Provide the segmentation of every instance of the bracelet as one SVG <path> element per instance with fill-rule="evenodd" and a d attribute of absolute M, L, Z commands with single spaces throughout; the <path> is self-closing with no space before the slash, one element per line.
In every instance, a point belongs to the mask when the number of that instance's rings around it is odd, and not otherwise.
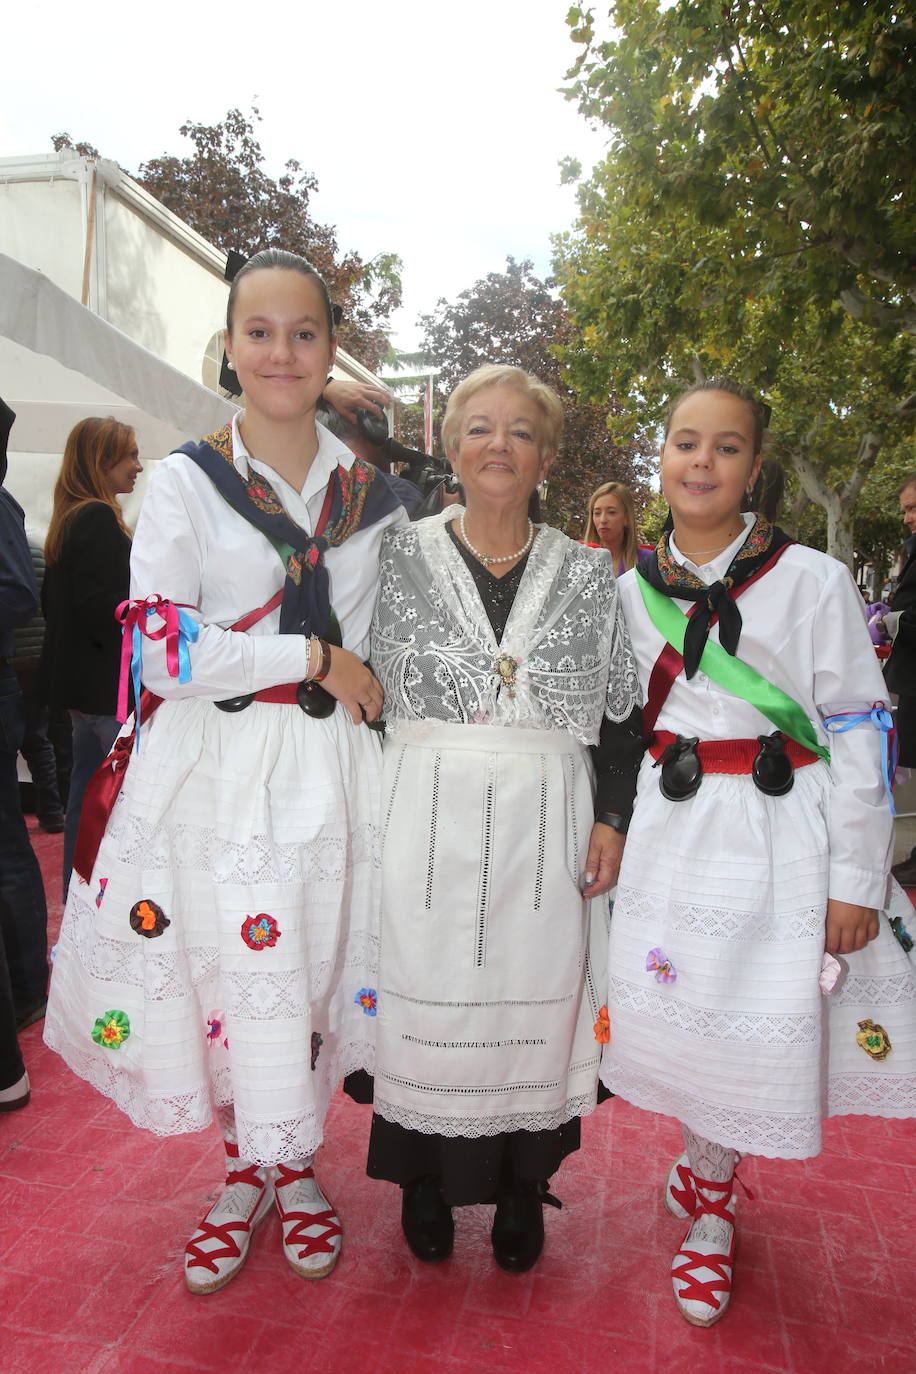
<path fill-rule="evenodd" d="M 606 825 L 623 834 L 627 833 L 629 821 L 617 813 L 607 812 L 602 812 L 595 816 L 595 821 Z"/>
<path fill-rule="evenodd" d="M 325 679 L 331 668 L 331 658 L 330 647 L 327 641 L 317 636 L 311 636 L 311 642 L 317 644 L 319 651 L 319 658 L 317 667 L 306 679 L 311 682 L 320 682 Z"/>

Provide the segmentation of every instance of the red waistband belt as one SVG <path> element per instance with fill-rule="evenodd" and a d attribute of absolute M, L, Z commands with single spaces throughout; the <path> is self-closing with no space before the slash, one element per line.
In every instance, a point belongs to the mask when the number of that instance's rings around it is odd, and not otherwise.
<path fill-rule="evenodd" d="M 756 738 L 713 741 L 701 741 L 697 747 L 697 753 L 704 772 L 711 773 L 736 774 L 750 773 L 754 762 L 762 747 Z M 784 737 L 784 751 L 795 768 L 819 761 L 817 755 L 792 739 Z M 656 731 L 647 749 L 654 759 L 659 759 L 665 748 L 676 739 L 675 734 L 667 731 Z"/>
<path fill-rule="evenodd" d="M 254 700 L 268 703 L 294 705 L 298 704 L 297 692 L 300 684 L 295 683 L 291 684 L 284 684 L 262 690 L 254 694 Z"/>

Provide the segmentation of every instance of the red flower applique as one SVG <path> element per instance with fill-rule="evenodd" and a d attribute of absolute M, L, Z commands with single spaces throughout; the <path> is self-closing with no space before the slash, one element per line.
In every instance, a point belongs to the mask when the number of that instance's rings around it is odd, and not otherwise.
<path fill-rule="evenodd" d="M 276 920 L 268 914 L 262 913 L 254 917 L 246 917 L 241 928 L 241 934 L 244 941 L 249 948 L 256 950 L 275 946 L 281 934 Z"/>

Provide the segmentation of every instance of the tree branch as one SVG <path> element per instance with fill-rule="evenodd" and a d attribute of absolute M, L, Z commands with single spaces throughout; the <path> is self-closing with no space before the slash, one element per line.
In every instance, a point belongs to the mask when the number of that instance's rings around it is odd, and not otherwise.
<path fill-rule="evenodd" d="M 883 436 L 868 430 L 861 437 L 855 468 L 851 477 L 844 487 L 841 497 L 841 503 L 849 509 L 858 497 L 867 478 L 873 468 L 883 441 Z"/>
<path fill-rule="evenodd" d="M 858 287 L 853 287 L 839 292 L 839 299 L 842 306 L 851 317 L 869 326 L 878 327 L 890 326 L 906 333 L 916 333 L 916 310 L 911 310 L 905 307 L 893 308 L 873 299 Z"/>

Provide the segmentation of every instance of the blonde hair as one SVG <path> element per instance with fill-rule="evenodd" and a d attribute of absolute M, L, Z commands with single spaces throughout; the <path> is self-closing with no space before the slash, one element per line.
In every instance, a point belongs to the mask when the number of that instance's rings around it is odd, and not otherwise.
<path fill-rule="evenodd" d="M 602 545 L 596 529 L 593 516 L 594 508 L 598 499 L 604 496 L 613 496 L 623 507 L 626 520 L 622 553 L 622 560 L 627 571 L 636 565 L 638 554 L 635 503 L 634 497 L 630 489 L 624 484 L 612 481 L 601 485 L 592 494 L 589 500 L 587 523 L 583 543 Z"/>
<path fill-rule="evenodd" d="M 442 424 L 442 438 L 447 458 L 457 451 L 461 421 L 466 407 L 476 393 L 493 386 L 510 386 L 524 394 L 537 408 L 539 419 L 538 447 L 542 456 L 555 456 L 559 447 L 563 426 L 563 403 L 555 391 L 530 373 L 516 366 L 489 364 L 477 368 L 455 387 L 448 400 Z"/>
<path fill-rule="evenodd" d="M 125 522 L 121 508 L 106 479 L 106 474 L 136 447 L 136 436 L 133 428 L 109 416 L 85 418 L 73 428 L 67 438 L 61 469 L 54 489 L 53 510 L 45 543 L 45 558 L 49 567 L 59 560 L 68 524 L 77 512 L 91 502 L 102 502 L 110 506 L 123 533 L 131 539 L 131 531 Z"/>

